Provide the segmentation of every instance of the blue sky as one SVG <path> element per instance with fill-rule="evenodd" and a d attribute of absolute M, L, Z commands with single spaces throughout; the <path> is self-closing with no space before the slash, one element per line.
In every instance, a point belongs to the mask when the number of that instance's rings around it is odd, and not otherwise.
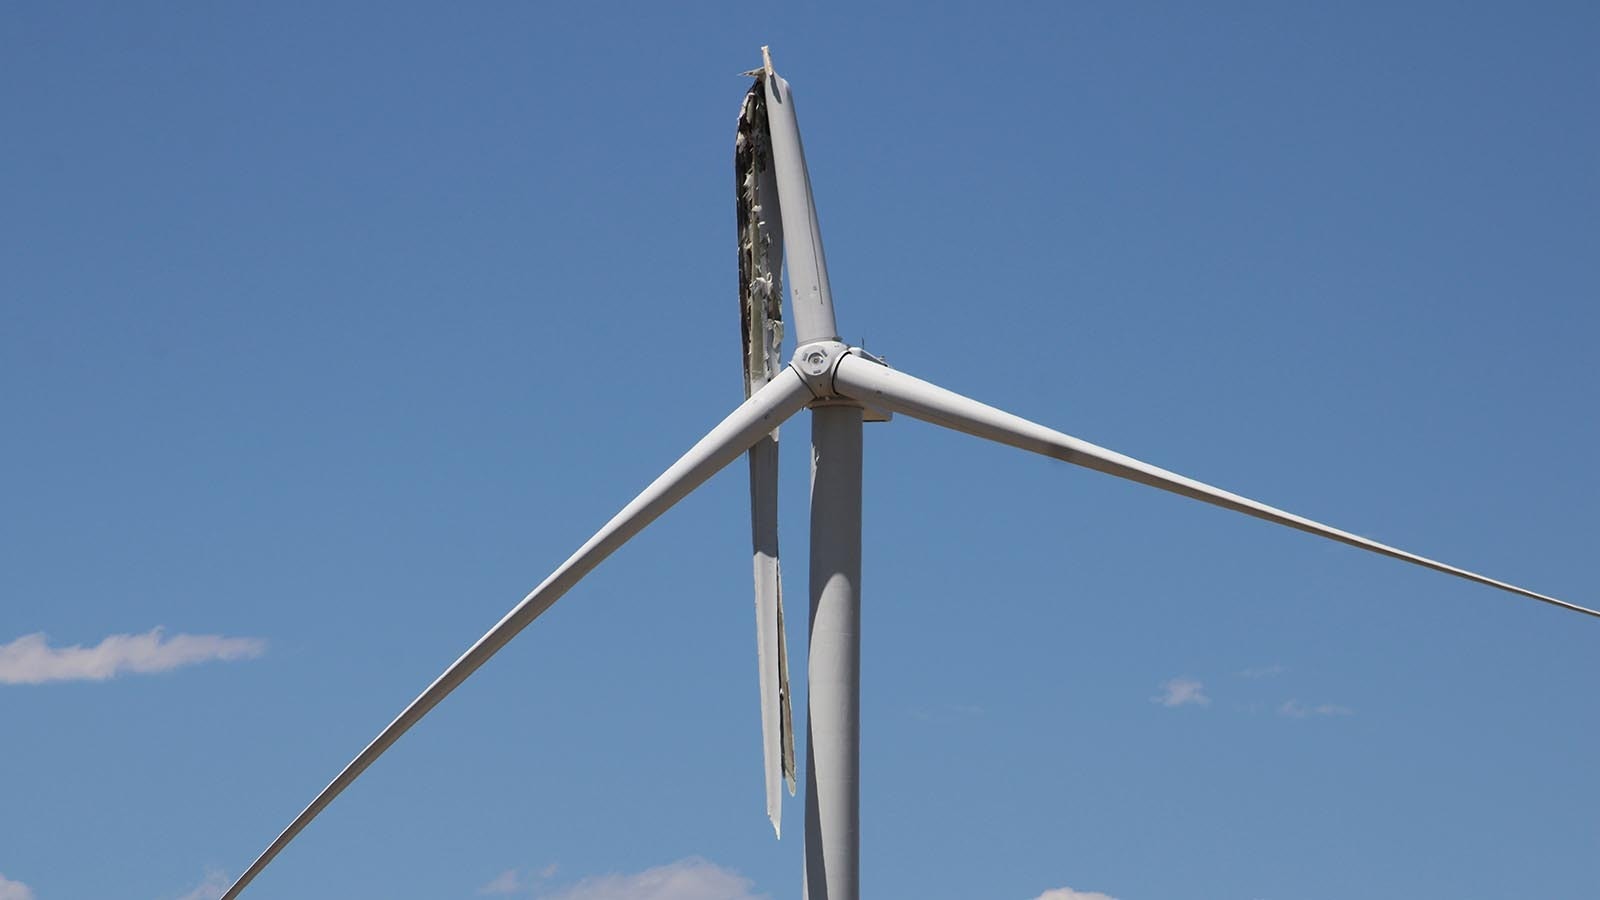
<path fill-rule="evenodd" d="M 419 689 L 740 399 L 731 172 L 734 114 L 763 42 L 796 90 L 842 331 L 898 367 L 1089 440 L 1323 521 L 1584 604 L 1600 602 L 1595 344 L 1600 296 L 1600 16 L 1590 4 L 1348 5 L 1314 11 L 1263 3 L 1214 7 L 1043 5 L 955 12 L 932 5 L 641 6 L 8 5 L 0 19 L 0 380 L 5 407 L 0 526 L 0 899 L 191 898 L 218 891 Z M 1055 462 L 899 419 L 867 431 L 864 598 L 863 892 L 874 897 L 1164 900 L 1593 897 L 1599 884 L 1600 623 Z M 714 479 L 601 567 L 416 728 L 280 857 L 247 897 L 785 898 L 799 896 L 801 803 L 788 803 L 782 842 L 764 822 L 744 473 L 739 465 Z M 791 599 L 805 596 L 805 418 L 784 429 L 783 542 Z"/>

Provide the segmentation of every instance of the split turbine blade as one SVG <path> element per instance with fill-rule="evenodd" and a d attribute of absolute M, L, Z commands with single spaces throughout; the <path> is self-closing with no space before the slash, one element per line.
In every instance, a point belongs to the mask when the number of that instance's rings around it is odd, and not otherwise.
<path fill-rule="evenodd" d="M 864 404 L 900 412 L 925 421 L 1161 489 L 1346 544 L 1581 613 L 1600 617 L 1600 612 L 1490 578 L 1352 534 L 1194 480 L 1048 428 L 871 361 L 853 355 L 844 357 L 835 371 L 834 390 Z"/>
<path fill-rule="evenodd" d="M 735 188 L 744 379 L 747 397 L 759 393 L 784 367 L 780 352 L 783 341 L 782 289 L 783 229 L 767 114 L 763 70 L 757 70 L 757 78 L 742 102 L 735 144 Z M 757 639 L 766 810 L 776 834 L 781 835 L 781 785 L 786 779 L 791 796 L 795 790 L 794 744 L 789 693 L 778 538 L 778 429 L 774 430 L 749 449 L 749 461 Z"/>
<path fill-rule="evenodd" d="M 523 629 L 594 568 L 656 518 L 810 402 L 813 396 L 793 369 L 784 369 L 768 386 L 744 402 L 625 507 L 450 666 L 412 702 L 324 788 L 222 896 L 222 900 L 234 899 L 316 816 L 410 728 Z"/>

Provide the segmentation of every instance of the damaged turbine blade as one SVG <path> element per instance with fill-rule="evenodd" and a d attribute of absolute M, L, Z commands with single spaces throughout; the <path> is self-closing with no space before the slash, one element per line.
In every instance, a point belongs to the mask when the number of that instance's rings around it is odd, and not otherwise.
<path fill-rule="evenodd" d="M 756 393 L 782 370 L 782 225 L 771 159 L 763 70 L 751 72 L 757 78 L 741 105 L 735 148 L 736 201 L 742 353 L 746 396 Z M 786 782 L 791 796 L 795 793 L 794 743 L 788 681 L 777 520 L 778 431 L 774 429 L 749 450 L 752 539 L 766 806 L 775 834 L 781 835 L 781 782 Z"/>
<path fill-rule="evenodd" d="M 782 273 L 783 231 L 775 178 L 771 162 L 771 141 L 767 126 L 766 103 L 762 83 L 759 78 L 743 99 L 736 138 L 735 158 L 739 288 L 746 397 L 752 395 L 775 376 L 784 363 L 780 355 L 785 330 L 782 315 Z"/>

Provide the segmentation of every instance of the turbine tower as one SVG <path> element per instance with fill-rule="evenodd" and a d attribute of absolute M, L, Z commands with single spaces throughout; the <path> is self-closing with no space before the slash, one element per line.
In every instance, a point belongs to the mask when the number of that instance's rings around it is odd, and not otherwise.
<path fill-rule="evenodd" d="M 812 415 L 811 535 L 804 875 L 807 900 L 856 900 L 859 896 L 859 765 L 862 422 L 900 414 L 1156 488 L 1575 612 L 1600 617 L 1600 612 L 1373 541 L 1125 456 L 887 367 L 883 362 L 840 341 L 818 224 L 790 85 L 774 71 L 766 47 L 741 108 L 735 151 L 737 231 L 746 400 L 617 514 L 442 673 L 335 777 L 221 896 L 233 900 L 319 813 L 429 711 L 596 566 L 669 508 L 743 453 L 749 461 L 760 690 L 767 812 L 778 832 L 783 785 L 794 793 L 795 775 L 776 514 L 778 426 L 806 408 Z M 781 306 L 786 292 L 797 346 L 787 366 L 780 361 L 785 329 Z"/>

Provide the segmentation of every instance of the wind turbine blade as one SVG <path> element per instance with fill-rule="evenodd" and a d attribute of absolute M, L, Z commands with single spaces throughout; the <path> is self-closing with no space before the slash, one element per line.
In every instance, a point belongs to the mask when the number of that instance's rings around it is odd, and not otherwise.
<path fill-rule="evenodd" d="M 764 389 L 743 403 L 637 496 L 440 675 L 337 775 L 229 888 L 221 900 L 232 900 L 330 803 L 421 718 L 589 572 L 642 529 L 814 398 L 795 371 L 786 368 Z"/>
<path fill-rule="evenodd" d="M 775 433 L 761 439 L 749 452 L 759 681 L 767 814 L 776 834 L 781 837 L 782 784 L 786 783 L 791 795 L 795 792 L 795 754 L 788 680 L 780 562 L 778 553 L 777 506 L 778 445 Z"/>
<path fill-rule="evenodd" d="M 834 378 L 835 390 L 862 403 L 896 411 L 933 423 L 1160 489 L 1546 603 L 1600 618 L 1599 612 L 1361 537 L 1174 473 L 1043 426 L 860 357 L 846 355 L 838 365 Z"/>
<path fill-rule="evenodd" d="M 785 249 L 789 272 L 788 277 L 797 342 L 803 344 L 821 340 L 838 340 L 826 262 L 792 94 L 788 83 L 771 69 L 769 60 L 764 72 L 765 107 L 771 136 L 776 185 L 781 198 Z"/>
<path fill-rule="evenodd" d="M 780 371 L 783 336 L 782 289 L 783 230 L 767 114 L 764 70 L 756 70 L 757 77 L 741 104 L 735 150 L 735 187 L 744 378 L 747 397 L 758 392 Z M 783 624 L 781 572 L 778 545 L 777 489 L 778 485 L 778 429 L 774 430 L 749 449 L 752 537 L 766 810 L 776 834 L 781 837 L 782 781 L 795 793 L 794 752 Z"/>

